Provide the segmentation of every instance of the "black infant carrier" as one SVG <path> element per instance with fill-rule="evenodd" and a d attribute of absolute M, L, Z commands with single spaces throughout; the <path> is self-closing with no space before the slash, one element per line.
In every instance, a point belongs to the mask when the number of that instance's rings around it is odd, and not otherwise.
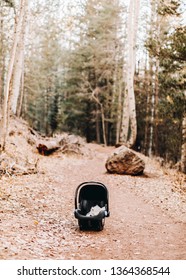
<path fill-rule="evenodd" d="M 108 191 L 105 185 L 99 182 L 89 181 L 91 182 L 85 182 L 79 185 L 76 190 L 75 195 L 75 209 L 74 214 L 76 219 L 77 218 L 78 219 L 78 223 L 80 230 L 96 230 L 100 231 L 103 230 L 104 225 L 105 217 L 107 217 L 111 214 L 109 212 L 108 195 Z"/>

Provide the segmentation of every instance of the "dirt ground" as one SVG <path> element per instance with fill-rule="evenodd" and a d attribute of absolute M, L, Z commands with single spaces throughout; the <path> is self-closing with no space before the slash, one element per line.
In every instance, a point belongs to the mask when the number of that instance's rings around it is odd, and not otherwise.
<path fill-rule="evenodd" d="M 177 259 L 181 260 L 186 259 L 186 198 L 184 193 L 179 192 L 178 185 L 186 181 L 182 176 L 182 181 L 169 174 L 150 159 L 146 159 L 145 175 L 136 177 L 120 175 L 112 175 L 107 173 L 105 167 L 105 161 L 114 148 L 110 147 L 105 148 L 94 144 L 87 144 L 89 153 L 85 156 L 65 155 L 59 152 L 49 156 L 36 155 L 39 159 L 38 167 L 39 173 L 20 176 L 5 176 L 1 177 L 0 200 L 0 259 L 70 259 L 93 259 L 132 259 L 161 259 Z M 74 216 L 74 200 L 75 190 L 80 183 L 91 180 L 103 182 L 107 187 L 109 192 L 110 217 L 106 219 L 103 231 L 79 231 L 78 223 Z"/>

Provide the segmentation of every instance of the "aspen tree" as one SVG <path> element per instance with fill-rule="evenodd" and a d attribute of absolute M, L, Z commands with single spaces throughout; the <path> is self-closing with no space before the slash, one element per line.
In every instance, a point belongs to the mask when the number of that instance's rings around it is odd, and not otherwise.
<path fill-rule="evenodd" d="M 21 90 L 22 89 L 20 88 L 24 86 L 20 84 L 23 80 L 23 77 L 21 77 L 25 74 L 23 73 L 24 65 L 24 59 L 25 39 L 25 31 L 26 27 L 27 7 L 28 5 L 27 0 L 25 1 L 24 10 L 23 14 L 24 12 L 23 20 L 20 33 L 19 40 L 18 45 L 17 43 L 16 58 L 12 75 L 12 90 L 11 105 L 11 109 L 14 114 L 16 114 L 17 110 L 18 98 Z"/>
<path fill-rule="evenodd" d="M 137 134 L 136 111 L 135 105 L 134 82 L 134 74 L 135 68 L 136 52 L 135 50 L 136 46 L 136 42 L 138 23 L 139 12 L 140 4 L 140 0 L 131 0 L 129 4 L 129 8 L 127 24 L 127 43 L 126 41 L 127 53 L 125 74 L 126 76 L 125 83 L 126 85 L 124 97 L 123 111 L 121 129 L 119 141 L 120 143 L 124 143 L 132 147 L 135 143 Z M 129 135 L 129 140 L 128 138 Z"/>
<path fill-rule="evenodd" d="M 13 43 L 11 51 L 10 57 L 7 74 L 5 87 L 4 100 L 3 117 L 2 121 L 1 138 L 1 150 L 5 149 L 7 133 L 8 131 L 8 126 L 10 107 L 9 109 L 10 104 L 10 100 L 11 82 L 12 76 L 16 58 L 16 53 L 20 36 L 21 34 L 22 26 L 24 15 L 24 11 L 26 0 L 20 0 L 19 9 L 19 14 L 18 19 L 15 24 L 15 30 Z"/>

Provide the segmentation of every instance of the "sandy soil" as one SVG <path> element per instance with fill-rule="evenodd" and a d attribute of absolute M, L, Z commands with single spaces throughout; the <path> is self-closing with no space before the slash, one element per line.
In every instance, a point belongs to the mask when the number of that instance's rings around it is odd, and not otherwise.
<path fill-rule="evenodd" d="M 36 155 L 39 159 L 39 173 L 21 176 L 3 176 L 1 180 L 0 199 L 0 259 L 121 259 L 186 259 L 186 210 L 185 195 L 173 188 L 176 179 L 150 160 L 146 159 L 145 176 L 136 177 L 107 174 L 104 165 L 107 158 L 114 148 L 106 148 L 93 144 L 88 144 L 89 154 L 85 156 L 69 156 L 57 153 L 47 157 Z M 106 219 L 103 231 L 97 232 L 79 230 L 77 221 L 74 217 L 74 196 L 76 187 L 83 181 L 101 181 L 107 186 L 109 193 L 111 215 Z"/>

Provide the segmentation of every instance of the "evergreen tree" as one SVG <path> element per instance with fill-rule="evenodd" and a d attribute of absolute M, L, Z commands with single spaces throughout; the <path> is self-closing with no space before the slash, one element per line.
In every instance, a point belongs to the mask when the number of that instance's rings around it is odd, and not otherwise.
<path fill-rule="evenodd" d="M 179 161 L 181 156 L 182 123 L 183 116 L 185 108 L 184 106 L 185 100 L 184 92 L 185 86 L 185 59 L 184 55 L 185 51 L 185 44 L 186 40 L 185 31 L 185 27 L 178 27 L 172 34 L 168 35 L 167 41 L 170 43 L 166 45 L 168 46 L 163 46 L 160 53 L 161 57 L 162 57 L 161 64 L 162 71 L 160 77 L 161 102 L 159 105 L 160 117 L 161 121 L 159 127 L 160 132 L 159 134 L 160 140 L 162 144 L 159 148 L 159 153 L 166 158 L 175 162 Z"/>
<path fill-rule="evenodd" d="M 164 157 L 167 161 L 171 160 L 175 163 L 180 159 L 181 151 L 181 126 L 182 122 L 184 97 L 183 95 L 184 83 L 184 53 L 185 47 L 184 28 L 179 25 L 178 18 L 180 14 L 178 10 L 181 1 L 159 1 L 158 5 L 155 6 L 155 11 L 157 15 L 159 29 L 153 31 L 147 45 L 147 48 L 152 61 L 152 67 L 149 68 L 150 79 L 148 85 L 152 92 L 154 87 L 154 96 L 149 94 L 149 99 L 146 99 L 147 104 L 147 108 L 151 106 L 151 111 L 154 107 L 154 119 L 152 119 L 150 115 L 152 111 L 147 115 L 146 119 L 149 124 L 149 128 L 147 136 L 148 141 L 140 141 L 146 145 L 144 149 L 149 149 L 150 137 L 150 128 L 151 126 L 154 130 L 152 137 L 152 149 L 155 154 Z M 158 63 L 158 70 L 156 73 L 157 67 L 157 61 Z M 157 31 L 158 30 L 158 35 L 157 37 Z M 157 86 L 158 93 L 156 90 Z"/>
<path fill-rule="evenodd" d="M 87 115 L 83 121 L 87 125 L 83 124 L 84 129 L 83 134 L 86 130 L 86 136 L 88 140 L 97 140 L 105 143 L 110 141 L 113 137 L 110 136 L 109 132 L 114 133 L 113 123 L 115 122 L 114 115 L 112 111 L 116 109 L 114 94 L 114 86 L 117 87 L 118 80 L 115 80 L 115 86 L 114 83 L 114 71 L 116 63 L 116 58 L 119 66 L 121 69 L 121 57 L 116 56 L 121 42 L 119 39 L 120 8 L 119 1 L 100 1 L 92 0 L 86 2 L 84 8 L 84 13 L 78 19 L 78 24 L 81 28 L 79 35 L 79 39 L 75 45 L 68 60 L 67 85 L 66 97 L 67 103 L 71 100 L 76 99 L 75 107 L 74 109 L 72 104 L 71 112 L 67 118 L 67 121 L 72 118 L 72 115 L 77 116 L 81 124 L 75 126 L 81 128 L 82 120 L 79 116 L 83 117 L 86 111 Z"/>
<path fill-rule="evenodd" d="M 42 22 L 42 23 L 36 34 L 32 29 L 31 40 L 34 35 L 37 43 L 35 47 L 31 42 L 30 52 L 25 63 L 25 69 L 26 73 L 25 80 L 25 91 L 24 104 L 22 114 L 34 128 L 46 135 L 50 135 L 57 129 L 58 107 L 58 99 L 61 90 L 62 58 L 62 50 L 60 44 L 60 34 L 58 24 L 55 18 L 55 14 L 51 13 L 50 9 L 46 12 L 46 16 Z M 50 8 L 54 8 L 51 4 Z"/>

